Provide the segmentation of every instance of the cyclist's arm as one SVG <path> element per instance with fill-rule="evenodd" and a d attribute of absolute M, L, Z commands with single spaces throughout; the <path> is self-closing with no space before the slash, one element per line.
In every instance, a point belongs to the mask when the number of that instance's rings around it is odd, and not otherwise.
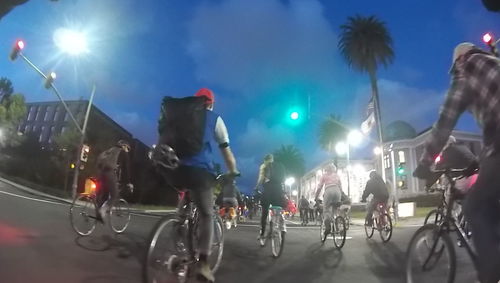
<path fill-rule="evenodd" d="M 124 182 L 127 184 L 131 183 L 131 176 L 130 159 L 128 153 L 127 153 L 122 150 L 119 155 L 119 157 L 118 159 L 122 174 L 121 175 L 122 180 L 118 180 Z"/>
<path fill-rule="evenodd" d="M 228 134 L 227 129 L 221 117 L 218 117 L 216 122 L 215 133 L 215 138 L 218 145 L 227 168 L 231 172 L 238 172 L 235 158 L 230 148 L 229 143 L 229 138 Z"/>
<path fill-rule="evenodd" d="M 265 177 L 265 166 L 263 163 L 259 168 L 258 180 L 257 181 L 256 187 L 257 187 L 263 184 Z"/>
<path fill-rule="evenodd" d="M 315 199 L 318 199 L 319 197 L 319 193 L 320 195 L 321 189 L 322 189 L 325 182 L 324 178 L 323 176 L 320 180 L 320 184 L 319 182 L 317 189 L 316 188 Z"/>
<path fill-rule="evenodd" d="M 427 166 L 431 165 L 446 143 L 461 114 L 464 112 L 469 103 L 470 95 L 468 87 L 468 82 L 466 78 L 460 75 L 455 75 L 450 88 L 448 92 L 444 103 L 440 111 L 440 115 L 438 120 L 433 127 L 430 137 L 426 145 L 424 153 L 422 156 L 420 163 Z"/>

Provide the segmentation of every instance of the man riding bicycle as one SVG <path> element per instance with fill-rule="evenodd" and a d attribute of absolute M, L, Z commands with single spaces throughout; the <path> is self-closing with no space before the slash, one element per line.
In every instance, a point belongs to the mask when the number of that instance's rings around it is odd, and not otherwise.
<path fill-rule="evenodd" d="M 283 189 L 285 176 L 283 165 L 278 162 L 275 162 L 272 154 L 265 155 L 264 161 L 259 170 L 259 175 L 256 187 L 256 191 L 261 184 L 264 189 L 261 199 L 262 210 L 261 221 L 261 228 L 258 240 L 262 242 L 264 237 L 269 209 L 270 205 L 281 206 L 282 208 L 285 204 L 285 201 Z"/>
<path fill-rule="evenodd" d="M 375 211 L 377 204 L 381 203 L 386 204 L 389 198 L 388 190 L 386 184 L 380 175 L 376 171 L 372 171 L 369 176 L 370 178 L 367 182 L 364 192 L 363 191 L 361 202 L 366 202 L 366 198 L 372 193 L 373 197 L 367 207 L 367 213 L 365 219 L 365 223 L 370 226 L 373 225 L 372 220 L 373 212 Z"/>
<path fill-rule="evenodd" d="M 465 214 L 471 224 L 474 242 L 478 256 L 478 277 L 481 282 L 497 282 L 500 278 L 500 239 L 497 234 L 497 230 L 500 219 L 499 209 L 500 189 L 500 120 L 500 60 L 491 54 L 480 50 L 471 43 L 461 43 L 454 50 L 452 67 L 450 71 L 452 76 L 451 85 L 441 109 L 439 119 L 434 125 L 420 162 L 413 175 L 426 180 L 431 174 L 430 167 L 445 144 L 459 117 L 466 110 L 470 111 L 483 130 L 483 149 L 479 163 L 480 169 L 477 181 L 473 190 L 468 194 L 465 205 Z"/>
<path fill-rule="evenodd" d="M 213 189 L 216 173 L 212 154 L 213 150 L 212 142 L 216 143 L 231 175 L 239 175 L 236 165 L 236 160 L 230 148 L 227 129 L 221 117 L 213 111 L 215 98 L 213 92 L 206 88 L 202 88 L 194 96 L 203 98 L 203 107 L 200 112 L 198 106 L 199 98 L 190 98 L 178 99 L 175 101 L 183 100 L 170 109 L 166 104 L 163 112 L 170 112 L 160 117 L 159 132 L 160 136 L 158 146 L 169 143 L 179 156 L 179 167 L 168 173 L 169 180 L 175 188 L 187 188 L 190 192 L 190 197 L 197 206 L 199 215 L 199 261 L 196 265 L 197 276 L 201 279 L 213 282 L 214 278 L 208 262 L 208 257 L 211 251 L 213 231 Z M 197 133 L 199 133 L 199 150 L 193 154 L 181 154 L 188 143 L 178 141 L 180 135 L 189 135 L 188 141 L 192 141 Z M 194 119 L 185 119 L 185 113 L 178 112 L 182 106 L 186 113 L 190 111 L 197 115 Z M 200 121 L 200 125 L 194 124 L 189 127 L 185 124 L 195 122 Z M 170 102 L 174 103 L 172 98 L 168 98 Z M 196 104 L 192 108 L 190 103 Z M 199 130 L 192 126 L 200 127 Z"/>
<path fill-rule="evenodd" d="M 222 187 L 221 191 L 217 197 L 216 201 L 216 205 L 218 205 L 221 209 L 221 215 L 225 216 L 229 215 L 228 219 L 233 221 L 233 218 L 237 217 L 237 211 L 239 206 L 243 204 L 243 200 L 240 192 L 235 183 L 234 176 L 224 176 L 221 182 L 221 187 Z"/>
<path fill-rule="evenodd" d="M 337 214 L 337 210 L 340 205 L 341 201 L 341 194 L 342 188 L 340 179 L 336 172 L 336 166 L 333 164 L 328 164 L 325 169 L 325 172 L 322 176 L 316 190 L 315 199 L 317 200 L 321 191 L 322 191 L 324 187 L 323 202 L 323 210 L 325 226 L 325 236 L 331 232 L 331 225 L 330 220 Z"/>
<path fill-rule="evenodd" d="M 128 142 L 124 140 L 119 140 L 116 145 L 101 153 L 97 158 L 98 180 L 100 183 L 100 189 L 97 196 L 97 206 L 98 212 L 96 216 L 97 220 L 103 222 L 104 216 L 107 208 L 103 204 L 109 199 L 107 204 L 110 209 L 114 205 L 118 198 L 119 191 L 118 188 L 118 184 L 120 180 L 118 180 L 118 173 L 121 172 L 121 179 L 126 181 L 128 189 L 132 190 L 133 186 L 130 182 L 130 163 L 128 154 L 130 150 L 130 146 Z"/>

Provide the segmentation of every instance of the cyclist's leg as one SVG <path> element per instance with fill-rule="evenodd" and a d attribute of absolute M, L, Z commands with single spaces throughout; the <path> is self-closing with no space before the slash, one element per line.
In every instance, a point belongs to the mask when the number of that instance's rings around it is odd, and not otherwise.
<path fill-rule="evenodd" d="M 260 236 L 263 236 L 265 232 L 267 221 L 267 219 L 269 211 L 269 207 L 271 203 L 270 200 L 270 198 L 266 192 L 263 193 L 261 201 L 262 206 L 261 223 Z"/>
<path fill-rule="evenodd" d="M 478 270 L 480 282 L 497 282 L 500 278 L 498 267 L 500 266 L 500 260 L 499 241 L 497 233 L 499 222 L 498 202 L 500 197 L 500 177 L 498 173 L 500 166 L 500 155 L 485 158 L 481 163 L 478 179 L 474 186 L 467 197 L 465 205 L 465 212 L 467 219 L 472 227 L 473 239 L 478 255 Z"/>
<path fill-rule="evenodd" d="M 326 190 L 325 191 L 323 201 L 323 210 L 325 229 L 325 233 L 330 233 L 331 231 L 331 219 L 333 219 L 333 203 L 334 205 L 333 195 L 330 189 Z"/>
<path fill-rule="evenodd" d="M 106 170 L 105 172 L 104 170 L 99 172 L 98 177 L 99 186 L 96 192 L 96 199 L 97 209 L 101 208 L 108 198 L 109 194 L 109 190 L 107 185 L 106 176 Z"/>

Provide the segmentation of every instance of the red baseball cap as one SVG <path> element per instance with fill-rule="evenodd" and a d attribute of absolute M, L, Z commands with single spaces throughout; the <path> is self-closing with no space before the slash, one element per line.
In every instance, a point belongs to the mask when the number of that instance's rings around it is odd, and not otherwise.
<path fill-rule="evenodd" d="M 199 97 L 202 96 L 206 98 L 206 104 L 208 105 L 213 104 L 215 100 L 214 95 L 214 94 L 210 89 L 206 88 L 200 88 L 195 94 L 195 96 Z"/>

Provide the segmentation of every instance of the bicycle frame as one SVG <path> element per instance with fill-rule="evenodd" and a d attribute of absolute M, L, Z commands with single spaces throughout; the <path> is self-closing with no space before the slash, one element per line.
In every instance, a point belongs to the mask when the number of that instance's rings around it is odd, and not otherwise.
<path fill-rule="evenodd" d="M 449 185 L 450 195 L 449 201 L 446 207 L 446 212 L 443 221 L 439 224 L 439 228 L 438 233 L 436 239 L 439 239 L 444 233 L 448 233 L 451 231 L 456 231 L 460 241 L 463 243 L 476 269 L 478 268 L 477 263 L 477 255 L 472 248 L 471 242 L 469 238 L 467 237 L 465 232 L 460 226 L 457 219 L 454 218 L 452 213 L 453 207 L 454 202 L 455 204 L 456 198 L 457 190 L 455 186 L 455 180 L 448 174 L 452 171 L 446 169 L 445 175 L 449 182 L 450 186 Z M 428 256 L 421 268 L 426 269 L 429 262 L 431 258 L 436 251 L 438 241 L 436 240 L 433 244 Z M 453 228 L 454 230 L 449 229 Z M 444 198 L 444 191 L 443 196 Z"/>

